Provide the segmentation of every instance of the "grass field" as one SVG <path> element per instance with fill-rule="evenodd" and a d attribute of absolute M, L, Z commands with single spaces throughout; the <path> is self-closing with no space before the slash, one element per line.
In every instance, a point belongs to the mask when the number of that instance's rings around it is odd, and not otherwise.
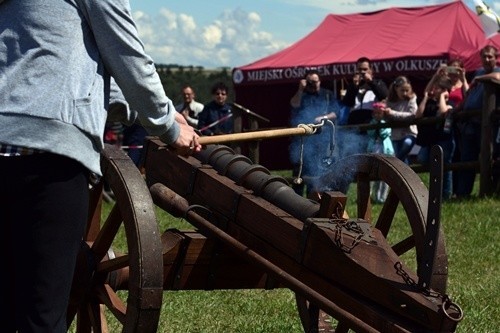
<path fill-rule="evenodd" d="M 500 331 L 500 267 L 499 263 L 500 255 L 499 239 L 500 235 L 500 198 L 487 198 L 444 202 L 442 206 L 442 226 L 444 230 L 449 264 L 448 289 L 447 294 L 464 310 L 464 318 L 458 326 L 457 332 L 466 333 L 472 332 L 493 333 Z M 288 333 L 303 332 L 296 308 L 294 294 L 286 289 L 268 290 L 194 291 L 164 291 L 163 303 L 158 332 L 173 333 L 250 332 L 265 332 Z M 184 220 L 173 217 L 158 209 L 158 217 L 161 232 L 170 228 L 193 229 Z M 403 220 L 403 223 L 395 224 L 391 234 L 407 227 L 404 213 L 398 211 L 396 219 Z M 354 196 L 349 194 L 348 211 Z M 110 323 L 110 332 L 119 331 Z M 381 206 L 375 205 L 374 210 L 376 215 Z M 279 175 L 287 176 L 285 172 Z"/>

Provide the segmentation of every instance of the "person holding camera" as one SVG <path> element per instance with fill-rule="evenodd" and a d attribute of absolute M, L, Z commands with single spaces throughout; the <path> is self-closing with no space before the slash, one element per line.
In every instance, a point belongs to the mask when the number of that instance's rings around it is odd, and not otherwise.
<path fill-rule="evenodd" d="M 448 77 L 451 81 L 452 85 L 449 96 L 449 100 L 454 106 L 455 108 L 459 108 L 464 99 L 469 86 L 468 82 L 466 78 L 466 71 L 463 63 L 459 58 L 449 59 L 449 61 L 440 65 L 431 79 L 426 86 L 426 90 L 429 90 L 431 88 L 435 81 L 444 76 Z"/>
<path fill-rule="evenodd" d="M 312 183 L 312 178 L 320 176 L 331 161 L 332 155 L 331 149 L 332 131 L 327 129 L 321 129 L 321 131 L 313 135 L 302 137 L 292 137 L 289 149 L 289 155 L 293 168 L 293 176 L 295 180 L 292 186 L 296 193 L 303 195 L 305 187 L 308 197 L 314 187 Z M 334 96 L 332 91 L 322 88 L 319 73 L 315 70 L 311 70 L 306 73 L 304 78 L 299 81 L 299 85 L 297 90 L 290 100 L 291 109 L 290 125 L 295 127 L 301 124 L 319 124 L 325 119 L 335 121 L 340 108 L 338 100 Z M 299 180 L 300 175 L 305 176 L 305 183 Z M 302 165 L 302 174 L 300 171 Z"/>
<path fill-rule="evenodd" d="M 375 78 L 374 75 L 371 60 L 366 57 L 361 57 L 356 62 L 356 71 L 352 79 L 351 83 L 347 85 L 346 93 L 341 102 L 350 108 L 350 110 L 347 122 L 349 125 L 366 124 L 370 122 L 372 118 L 373 103 L 382 101 L 386 99 L 388 95 L 388 88 L 384 81 Z M 344 131 L 345 143 L 349 145 L 343 145 L 343 149 L 342 156 L 346 156 L 357 153 L 362 153 L 366 152 L 368 140 L 366 136 L 366 131 Z"/>
<path fill-rule="evenodd" d="M 433 145 L 439 145 L 443 151 L 443 161 L 445 165 L 451 163 L 455 148 L 455 143 L 452 128 L 447 128 L 445 124 L 441 125 L 434 123 L 421 123 L 417 125 L 418 132 L 416 142 L 420 147 L 417 157 L 418 162 L 424 165 L 429 163 L 431 156 L 431 150 Z M 443 75 L 432 81 L 432 83 L 424 92 L 424 96 L 420 102 L 415 116 L 417 119 L 422 118 L 430 118 L 441 117 L 445 118 L 452 112 L 454 107 L 449 98 L 449 94 L 451 90 L 452 84 L 450 79 L 447 75 Z M 446 200 L 451 198 L 453 187 L 451 169 L 443 172 L 442 198 Z"/>
<path fill-rule="evenodd" d="M 370 123 L 373 107 L 373 103 L 382 101 L 388 97 L 388 88 L 384 81 L 375 78 L 374 75 L 371 60 L 365 57 L 360 57 L 356 63 L 356 72 L 353 76 L 352 81 L 347 87 L 346 93 L 342 101 L 346 105 L 352 108 L 351 109 L 348 123 L 353 124 Z"/>

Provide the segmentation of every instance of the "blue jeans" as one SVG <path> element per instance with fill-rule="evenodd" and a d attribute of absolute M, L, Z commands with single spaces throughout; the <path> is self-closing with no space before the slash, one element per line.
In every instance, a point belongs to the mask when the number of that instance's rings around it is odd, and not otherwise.
<path fill-rule="evenodd" d="M 393 145 L 395 152 L 395 156 L 399 159 L 408 164 L 408 160 L 407 158 L 408 156 L 415 144 L 416 138 L 417 137 L 409 135 L 399 140 L 393 140 Z"/>
<path fill-rule="evenodd" d="M 452 163 L 452 159 L 455 148 L 455 143 L 452 137 L 446 140 L 440 141 L 436 144 L 440 146 L 443 150 L 443 164 L 448 164 Z M 443 184 L 442 195 L 443 199 L 447 199 L 451 198 L 452 192 L 452 171 L 445 171 L 443 174 Z M 431 146 L 423 146 L 420 150 L 417 157 L 418 163 L 425 164 L 429 163 L 430 157 Z"/>

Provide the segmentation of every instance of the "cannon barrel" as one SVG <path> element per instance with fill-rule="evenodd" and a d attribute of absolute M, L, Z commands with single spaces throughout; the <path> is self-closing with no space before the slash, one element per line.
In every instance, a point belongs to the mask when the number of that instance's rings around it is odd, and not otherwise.
<path fill-rule="evenodd" d="M 195 156 L 201 163 L 210 165 L 221 175 L 227 177 L 236 183 L 248 189 L 252 190 L 254 194 L 266 200 L 287 212 L 291 215 L 303 221 L 311 217 L 317 216 L 319 209 L 319 204 L 296 194 L 283 177 L 271 175 L 270 171 L 261 165 L 255 164 L 248 158 L 242 155 L 236 154 L 227 146 L 210 145 Z"/>

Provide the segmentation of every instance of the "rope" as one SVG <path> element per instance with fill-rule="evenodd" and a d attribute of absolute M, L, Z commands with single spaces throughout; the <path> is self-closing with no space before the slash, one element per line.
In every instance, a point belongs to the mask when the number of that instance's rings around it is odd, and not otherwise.
<path fill-rule="evenodd" d="M 311 135 L 316 133 L 318 129 L 326 125 L 327 124 L 331 126 L 332 130 L 332 134 L 330 142 L 330 150 L 328 156 L 325 157 L 325 159 L 330 160 L 333 155 L 335 147 L 335 124 L 329 119 L 325 117 L 322 119 L 321 123 L 315 124 L 300 124 L 296 126 L 303 129 L 304 129 L 306 135 Z M 299 186 L 303 181 L 301 177 L 302 174 L 304 161 L 303 162 L 304 148 L 304 135 L 301 138 L 300 152 L 299 165 L 299 169 L 297 177 L 292 181 Z"/>

